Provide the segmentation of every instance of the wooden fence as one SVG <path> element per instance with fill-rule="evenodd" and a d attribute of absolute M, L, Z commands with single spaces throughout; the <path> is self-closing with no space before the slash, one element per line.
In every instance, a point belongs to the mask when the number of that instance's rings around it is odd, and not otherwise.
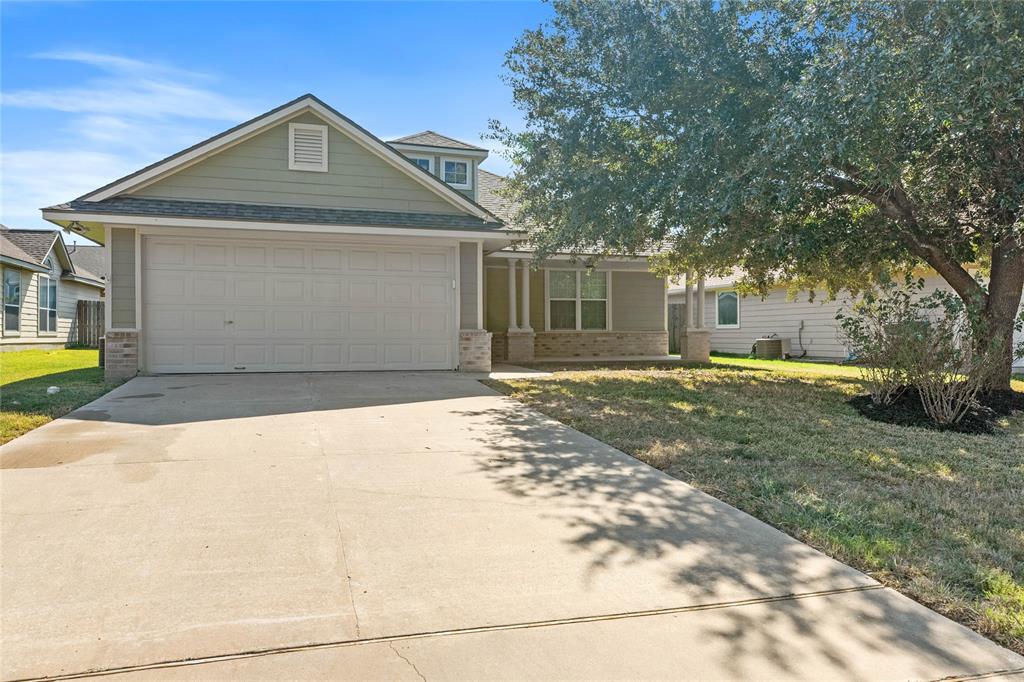
<path fill-rule="evenodd" d="M 93 348 L 99 348 L 99 340 L 104 332 L 104 302 L 96 300 L 79 300 L 77 304 L 76 321 L 76 333 L 74 341 L 76 345 Z"/>

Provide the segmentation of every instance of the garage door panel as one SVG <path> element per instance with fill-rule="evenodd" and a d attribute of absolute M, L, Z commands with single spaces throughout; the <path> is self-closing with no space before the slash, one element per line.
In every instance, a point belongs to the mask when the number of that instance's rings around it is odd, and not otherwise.
<path fill-rule="evenodd" d="M 146 370 L 157 372 L 264 371 L 403 369 L 450 369 L 454 367 L 455 332 L 453 264 L 449 248 L 372 246 L 315 240 L 278 243 L 224 239 L 147 237 L 144 241 L 144 330 Z"/>

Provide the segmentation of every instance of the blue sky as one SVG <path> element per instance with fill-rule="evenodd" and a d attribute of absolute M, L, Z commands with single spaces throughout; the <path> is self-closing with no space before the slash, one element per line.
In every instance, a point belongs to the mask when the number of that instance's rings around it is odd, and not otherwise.
<path fill-rule="evenodd" d="M 3 175 L 0 220 L 11 227 L 53 227 L 41 219 L 38 208 L 73 198 L 304 93 L 311 92 L 384 139 L 428 129 L 493 148 L 494 144 L 480 139 L 492 117 L 516 127 L 521 119 L 501 78 L 504 55 L 523 30 L 535 27 L 552 16 L 550 6 L 525 2 L 483 3 L 191 2 L 2 3 L 0 58 L 2 105 L 0 168 Z M 503 174 L 508 166 L 496 153 L 483 166 Z"/>

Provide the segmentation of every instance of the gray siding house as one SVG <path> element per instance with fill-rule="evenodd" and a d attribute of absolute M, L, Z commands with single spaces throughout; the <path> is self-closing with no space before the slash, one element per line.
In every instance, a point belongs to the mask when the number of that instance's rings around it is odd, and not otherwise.
<path fill-rule="evenodd" d="M 791 299 L 785 286 L 772 289 L 765 297 L 739 295 L 736 289 L 737 276 L 724 278 L 710 278 L 704 282 L 703 303 L 703 327 L 709 334 L 711 351 L 746 355 L 750 353 L 755 340 L 762 337 L 775 336 L 790 340 L 793 355 L 839 362 L 848 359 L 850 352 L 843 342 L 836 316 L 841 311 L 850 311 L 854 299 L 847 295 L 831 300 L 821 291 L 812 302 L 805 293 Z M 684 285 L 674 281 L 669 288 L 669 305 L 685 305 L 686 298 Z M 942 278 L 933 273 L 924 276 L 925 294 L 938 289 L 953 291 Z M 1024 359 L 1016 358 L 1014 366 L 1024 369 Z M 1020 343 L 1022 337 L 1018 331 L 1015 342 Z"/>
<path fill-rule="evenodd" d="M 0 267 L 3 290 L 3 317 L 0 351 L 62 348 L 75 337 L 78 300 L 100 300 L 105 286 L 101 278 L 74 260 L 59 231 L 15 230 L 0 226 Z"/>
<path fill-rule="evenodd" d="M 488 370 L 493 360 L 514 362 L 542 358 L 666 355 L 666 281 L 650 273 L 646 258 L 610 258 L 591 270 L 560 256 L 535 264 L 500 190 L 504 179 L 479 168 L 488 151 L 430 131 L 385 142 L 312 95 L 306 95 L 67 203 L 42 210 L 45 219 L 104 244 L 108 267 L 107 374 L 437 369 Z"/>

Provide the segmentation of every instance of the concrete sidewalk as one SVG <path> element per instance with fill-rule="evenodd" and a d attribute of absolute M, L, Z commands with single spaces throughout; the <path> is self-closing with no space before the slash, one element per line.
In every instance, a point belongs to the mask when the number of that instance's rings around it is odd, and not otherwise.
<path fill-rule="evenodd" d="M 749 678 L 934 679 L 1024 669 L 1024 660 L 756 520 L 583 434 L 521 407 L 469 378 L 449 373 L 335 374 L 152 377 L 135 379 L 82 410 L 13 441 L 0 451 L 2 672 L 5 680 L 103 671 L 154 679 L 532 679 Z"/>

